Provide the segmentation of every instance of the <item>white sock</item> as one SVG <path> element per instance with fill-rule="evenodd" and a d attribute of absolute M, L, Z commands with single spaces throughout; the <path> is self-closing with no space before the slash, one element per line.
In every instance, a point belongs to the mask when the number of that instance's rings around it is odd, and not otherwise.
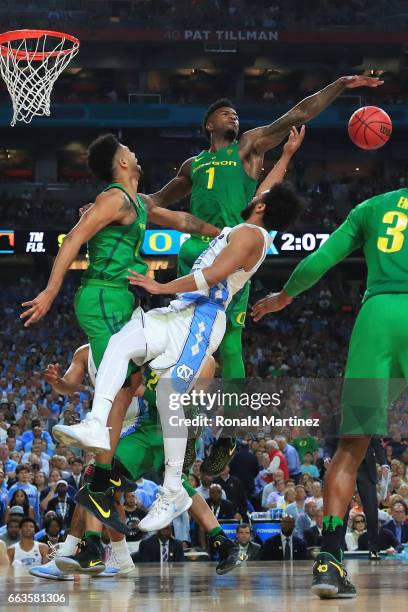
<path fill-rule="evenodd" d="M 78 544 L 81 539 L 71 535 L 68 535 L 65 541 L 61 543 L 56 556 L 69 556 L 75 554 Z"/>
<path fill-rule="evenodd" d="M 181 480 L 184 458 L 183 456 L 183 460 L 178 462 L 166 462 L 165 469 L 165 475 L 164 480 L 163 487 L 169 490 L 173 493 L 179 492 L 182 488 L 182 480 Z M 173 440 L 173 442 L 179 442 L 178 438 Z"/>
<path fill-rule="evenodd" d="M 179 492 L 182 488 L 182 483 L 181 479 L 188 434 L 188 429 L 184 424 L 179 424 L 176 428 L 169 426 L 170 418 L 174 416 L 178 416 L 178 422 L 183 423 L 184 412 L 181 405 L 176 411 L 169 409 L 169 389 L 171 392 L 172 387 L 169 379 L 163 376 L 160 380 L 156 388 L 156 402 L 161 421 L 163 436 L 163 442 L 165 458 L 165 476 L 163 486 L 173 492 Z"/>
<path fill-rule="evenodd" d="M 113 401 L 95 393 L 92 407 L 91 416 L 97 420 L 106 428 Z"/>
<path fill-rule="evenodd" d="M 112 551 L 119 564 L 119 569 L 127 566 L 131 563 L 133 563 L 129 550 L 125 537 L 121 540 L 116 542 L 112 541 L 111 542 L 112 547 Z"/>
<path fill-rule="evenodd" d="M 103 426 L 106 426 L 113 401 L 125 382 L 128 368 L 129 361 L 134 358 L 143 358 L 146 354 L 146 339 L 144 331 L 137 319 L 129 322 L 116 334 L 111 337 L 98 370 L 96 379 L 94 399 L 91 413 L 91 416 L 101 422 Z"/>

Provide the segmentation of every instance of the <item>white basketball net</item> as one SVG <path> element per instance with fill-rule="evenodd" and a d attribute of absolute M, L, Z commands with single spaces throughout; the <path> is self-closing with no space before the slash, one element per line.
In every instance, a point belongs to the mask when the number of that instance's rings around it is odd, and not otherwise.
<path fill-rule="evenodd" d="M 0 53 L 0 72 L 6 84 L 13 103 L 13 115 L 11 126 L 15 125 L 18 121 L 30 123 L 34 116 L 50 116 L 50 98 L 53 86 L 58 77 L 79 50 L 79 44 L 65 38 L 56 38 L 45 33 L 38 38 L 26 38 L 2 43 L 3 53 Z"/>

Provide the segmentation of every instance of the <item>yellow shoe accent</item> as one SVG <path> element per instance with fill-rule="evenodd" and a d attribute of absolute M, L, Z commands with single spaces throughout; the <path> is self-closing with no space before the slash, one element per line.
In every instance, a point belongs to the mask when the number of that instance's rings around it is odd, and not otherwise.
<path fill-rule="evenodd" d="M 110 517 L 111 512 L 110 510 L 106 511 L 99 505 L 93 497 L 89 494 L 89 497 L 92 502 L 98 510 L 102 516 L 106 519 Z"/>
<path fill-rule="evenodd" d="M 114 481 L 111 477 L 110 481 L 113 485 L 119 487 L 122 483 L 120 477 L 118 481 Z"/>
<path fill-rule="evenodd" d="M 90 561 L 89 564 L 90 567 L 94 567 L 98 565 L 102 564 L 102 561 L 98 560 L 99 561 Z"/>

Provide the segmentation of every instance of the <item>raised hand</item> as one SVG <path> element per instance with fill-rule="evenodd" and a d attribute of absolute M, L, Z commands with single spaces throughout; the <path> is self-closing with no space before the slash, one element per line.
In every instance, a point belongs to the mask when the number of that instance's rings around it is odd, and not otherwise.
<path fill-rule="evenodd" d="M 277 312 L 283 309 L 292 302 L 292 298 L 290 298 L 283 290 L 279 293 L 270 294 L 260 300 L 252 307 L 251 314 L 252 318 L 256 321 L 258 321 L 263 318 L 267 314 L 273 312 Z"/>
<path fill-rule="evenodd" d="M 385 82 L 377 77 L 371 77 L 363 75 L 355 75 L 353 76 L 345 76 L 340 78 L 339 81 L 343 83 L 346 88 L 369 87 L 373 88 L 381 85 Z"/>
<path fill-rule="evenodd" d="M 294 126 L 292 126 L 288 139 L 286 143 L 283 148 L 284 154 L 288 155 L 293 156 L 300 147 L 304 139 L 305 135 L 305 125 L 302 125 L 300 131 Z"/>
<path fill-rule="evenodd" d="M 29 308 L 20 315 L 20 319 L 27 319 L 23 327 L 27 327 L 34 323 L 36 323 L 45 316 L 45 314 L 49 311 L 56 296 L 56 294 L 48 289 L 45 289 L 33 300 L 22 303 L 22 307 Z"/>

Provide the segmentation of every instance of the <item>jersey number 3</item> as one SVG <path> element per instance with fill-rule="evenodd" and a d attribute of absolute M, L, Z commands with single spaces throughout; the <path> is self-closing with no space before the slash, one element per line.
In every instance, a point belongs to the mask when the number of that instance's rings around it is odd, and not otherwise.
<path fill-rule="evenodd" d="M 384 216 L 382 220 L 383 223 L 390 226 L 386 229 L 387 237 L 378 237 L 377 246 L 380 251 L 387 253 L 399 252 L 402 248 L 404 243 L 405 237 L 404 233 L 408 226 L 408 217 L 405 213 L 398 211 L 389 211 Z M 389 237 L 393 238 L 390 243 Z"/>

